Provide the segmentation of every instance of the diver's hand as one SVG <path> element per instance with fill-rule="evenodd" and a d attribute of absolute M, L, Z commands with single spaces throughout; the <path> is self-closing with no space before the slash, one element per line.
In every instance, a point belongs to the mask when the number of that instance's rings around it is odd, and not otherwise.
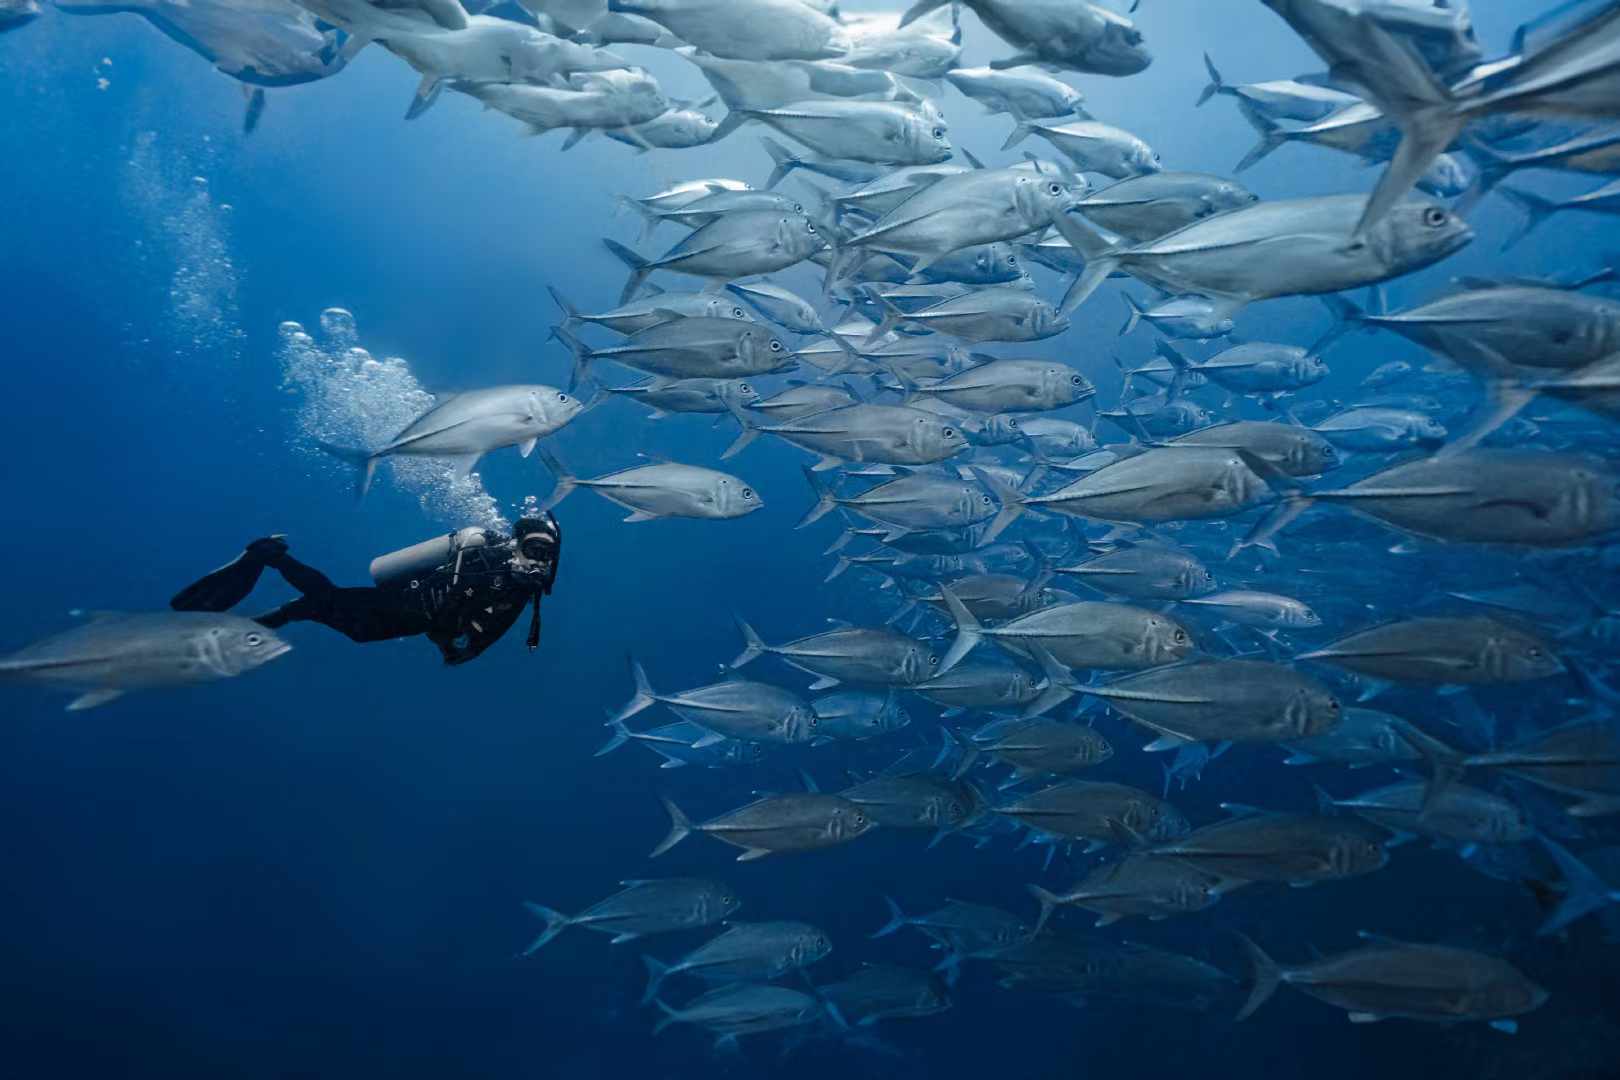
<path fill-rule="evenodd" d="M 246 545 L 245 553 L 267 564 L 272 563 L 288 553 L 289 547 L 284 534 L 276 534 L 257 539 Z"/>

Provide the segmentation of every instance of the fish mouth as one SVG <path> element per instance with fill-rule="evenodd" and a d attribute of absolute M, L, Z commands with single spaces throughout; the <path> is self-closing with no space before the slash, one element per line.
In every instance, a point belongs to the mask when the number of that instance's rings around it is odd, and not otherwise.
<path fill-rule="evenodd" d="M 292 650 L 292 645 L 284 641 L 279 641 L 270 648 L 267 653 L 262 659 L 261 663 L 268 663 L 279 658 Z"/>

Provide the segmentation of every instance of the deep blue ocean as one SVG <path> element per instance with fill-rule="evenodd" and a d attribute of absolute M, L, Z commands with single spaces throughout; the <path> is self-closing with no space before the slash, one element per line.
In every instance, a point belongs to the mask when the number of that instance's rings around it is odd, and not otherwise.
<path fill-rule="evenodd" d="M 876 623 L 891 609 L 859 571 L 824 585 L 835 521 L 793 530 L 810 501 L 800 450 L 766 438 L 726 465 L 761 491 L 766 509 L 737 521 L 621 524 L 624 511 L 582 490 L 559 507 L 567 547 L 539 653 L 523 650 L 520 627 L 474 664 L 450 669 L 419 639 L 359 647 L 316 625 L 290 627 L 291 655 L 243 678 L 64 714 L 59 694 L 7 685 L 0 727 L 0 1041 L 6 1074 L 20 1078 L 121 1077 L 702 1077 L 1057 1077 L 1588 1078 L 1620 1076 L 1620 967 L 1595 918 L 1543 939 L 1531 893 L 1418 843 L 1399 848 L 1384 872 L 1315 889 L 1246 889 L 1200 915 L 1106 931 L 1245 971 L 1229 930 L 1252 934 L 1289 961 L 1351 947 L 1357 930 L 1501 951 L 1553 994 L 1512 1039 L 1480 1025 L 1348 1024 L 1339 1011 L 1286 992 L 1254 1019 L 1008 993 L 969 969 L 950 1012 L 885 1029 L 882 1055 L 818 1041 L 787 1055 L 770 1035 L 727 1057 L 694 1030 L 653 1035 L 637 949 L 571 930 L 530 960 L 513 959 L 537 929 L 522 900 L 576 912 L 633 878 L 705 872 L 734 884 L 750 918 L 808 918 L 832 935 L 829 976 L 874 959 L 925 966 L 938 959 L 911 933 L 870 942 L 890 894 L 911 912 L 956 896 L 1035 915 L 1025 884 L 1042 878 L 1040 851 L 886 829 L 836 851 L 736 864 L 732 849 L 696 836 L 654 865 L 646 855 L 668 828 L 659 793 L 705 816 L 798 784 L 799 764 L 831 786 L 854 760 L 835 747 L 736 774 L 669 769 L 637 746 L 597 759 L 604 713 L 630 696 L 627 653 L 645 662 L 659 689 L 707 683 L 739 647 L 734 609 L 774 642 L 821 630 L 830 617 Z M 52 8 L 0 41 L 0 289 L 7 395 L 2 649 L 69 627 L 74 609 L 149 610 L 262 534 L 287 533 L 295 554 L 347 584 L 363 584 L 371 557 L 461 525 L 465 504 L 397 482 L 388 467 L 359 505 L 344 467 L 313 450 L 307 385 L 288 384 L 282 322 L 318 333 L 322 309 L 347 308 L 374 357 L 402 357 L 425 390 L 566 380 L 571 358 L 547 334 L 558 318 L 547 284 L 589 309 L 612 306 L 625 279 L 603 236 L 653 252 L 674 241 L 673 227 L 646 244 L 615 199 L 710 175 L 762 183 L 770 167 L 753 128 L 703 150 L 637 153 L 596 138 L 570 151 L 452 92 L 419 120 L 402 120 L 418 77 L 375 46 L 333 79 L 270 92 L 259 130 L 243 135 L 241 88 L 131 14 L 72 16 Z M 1321 65 L 1281 21 L 1253 0 L 1148 0 L 1135 15 L 1156 57 L 1139 78 L 1076 77 L 1094 114 L 1146 138 L 1173 168 L 1229 173 L 1254 133 L 1225 99 L 1194 110 L 1208 50 L 1233 82 L 1290 77 Z M 1502 255 L 1518 212 L 1492 197 L 1470 216 L 1479 238 L 1458 256 L 1389 286 L 1392 307 L 1410 306 L 1458 274 L 1576 275 L 1606 262 L 1620 234 L 1597 218 L 1564 217 Z M 588 477 L 633 463 L 635 451 L 714 465 L 736 428 L 612 400 L 551 441 L 562 460 Z M 1174 800 L 1196 823 L 1217 819 L 1222 800 L 1308 811 L 1312 777 L 1277 767 L 1275 752 L 1237 747 Z M 1062 357 L 1117 399 L 1118 368 L 1152 356 L 1149 332 L 1118 338 L 1124 307 L 1108 285 L 1061 338 L 1001 352 Z M 1369 190 L 1378 172 L 1326 150 L 1289 145 L 1243 175 L 1263 199 Z M 1246 338 L 1309 343 L 1330 325 L 1316 300 L 1259 303 L 1238 317 Z M 1325 397 L 1342 397 L 1376 366 L 1425 354 L 1392 336 L 1353 335 L 1335 351 Z M 483 461 L 480 480 L 505 516 L 552 484 L 540 461 L 504 449 Z M 1003 165 L 1006 123 L 948 90 L 941 98 L 955 144 Z M 664 52 L 618 46 L 682 98 L 707 96 L 697 72 Z M 1493 52 L 1542 2 L 1481 0 L 1474 19 Z M 1161 760 L 1126 742 L 1107 776 L 1158 792 Z M 964 17 L 968 65 L 1005 52 L 974 17 Z M 265 609 L 291 594 L 269 574 L 247 607 Z M 1596 185 L 1538 174 L 1535 189 L 1570 195 Z M 758 671 L 802 690 L 802 675 L 767 659 Z M 867 766 L 921 741 L 912 730 L 889 750 L 861 749 Z M 814 297 L 820 280 L 799 268 L 780 279 Z M 649 943 L 666 960 L 702 938 Z M 1335 776 L 1339 794 L 1372 785 Z"/>

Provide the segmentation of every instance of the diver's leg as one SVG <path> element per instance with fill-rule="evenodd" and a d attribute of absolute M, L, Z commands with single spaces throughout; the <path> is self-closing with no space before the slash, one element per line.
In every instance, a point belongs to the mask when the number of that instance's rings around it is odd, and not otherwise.
<path fill-rule="evenodd" d="M 310 593 L 255 618 L 262 625 L 273 630 L 294 621 L 313 621 L 337 631 L 359 644 L 424 634 L 431 628 L 431 622 L 425 613 L 406 604 L 384 589 L 368 588 L 335 588 Z"/>
<path fill-rule="evenodd" d="M 335 593 L 338 587 L 323 573 L 297 560 L 284 552 L 266 563 L 276 569 L 286 582 L 303 595 L 308 596 Z"/>
<path fill-rule="evenodd" d="M 256 585 L 264 567 L 285 556 L 287 545 L 279 535 L 253 541 L 235 560 L 215 570 L 178 592 L 170 601 L 171 608 L 178 611 L 222 612 L 228 610 L 246 598 Z"/>

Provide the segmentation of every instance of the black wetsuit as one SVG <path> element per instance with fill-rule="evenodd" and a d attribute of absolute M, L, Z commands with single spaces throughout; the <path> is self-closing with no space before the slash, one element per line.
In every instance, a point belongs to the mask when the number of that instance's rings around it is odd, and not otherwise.
<path fill-rule="evenodd" d="M 319 571 L 289 556 L 283 542 L 272 538 L 253 542 L 241 557 L 184 589 L 170 601 L 174 610 L 226 611 L 248 597 L 266 566 L 274 568 L 301 596 L 255 619 L 268 628 L 279 628 L 291 622 L 312 621 L 329 627 L 360 643 L 424 635 L 439 648 L 446 664 L 462 664 L 477 657 L 511 628 L 529 604 L 534 608 L 529 640 L 531 649 L 538 643 L 540 597 L 551 591 L 560 558 L 560 531 L 549 560 L 528 572 L 513 569 L 511 541 L 465 549 L 458 560 L 396 586 L 340 587 Z"/>

